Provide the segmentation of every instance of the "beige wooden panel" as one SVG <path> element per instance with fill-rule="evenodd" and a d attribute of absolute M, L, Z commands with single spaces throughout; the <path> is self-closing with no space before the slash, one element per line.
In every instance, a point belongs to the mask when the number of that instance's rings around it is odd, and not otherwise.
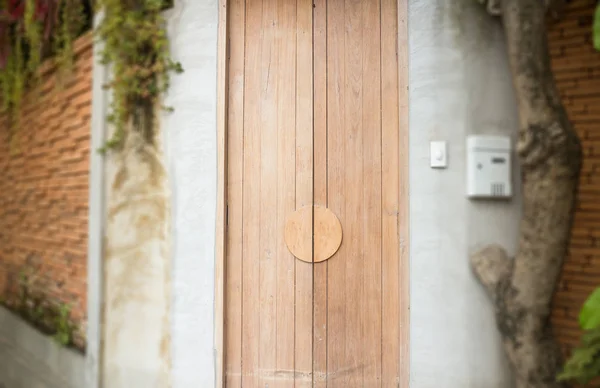
<path fill-rule="evenodd" d="M 346 352 L 346 328 L 348 324 L 347 313 L 348 303 L 345 282 L 346 284 L 347 259 L 352 249 L 346 214 L 346 167 L 345 148 L 346 142 L 345 97 L 347 90 L 345 71 L 345 28 L 346 30 L 344 0 L 335 1 L 329 0 L 327 4 L 327 140 L 327 205 L 338 217 L 342 223 L 343 243 L 335 256 L 328 260 L 327 275 L 327 327 L 325 340 L 327 344 L 327 388 L 346 388 L 347 383 L 349 359 Z M 314 282 L 321 282 L 318 278 Z"/>
<path fill-rule="evenodd" d="M 363 62 L 370 58 L 364 58 L 363 43 L 365 26 L 363 20 L 363 0 L 345 0 L 344 15 L 345 35 L 343 63 L 344 67 L 344 95 L 342 100 L 343 114 L 344 167 L 343 165 L 344 192 L 330 191 L 331 197 L 344 195 L 345 202 L 344 242 L 347 248 L 345 254 L 336 259 L 345 263 L 345 270 L 341 277 L 334 277 L 332 287 L 341 287 L 345 293 L 345 322 L 344 362 L 341 370 L 333 371 L 340 377 L 336 381 L 344 381 L 345 388 L 362 387 L 366 353 L 367 349 L 364 345 L 364 309 L 363 288 L 365 260 L 371 259 L 364 256 L 365 243 L 364 197 L 365 177 L 363 173 L 364 143 L 370 141 L 363 127 L 364 81 Z M 335 332 L 329 334 L 335 338 Z"/>
<path fill-rule="evenodd" d="M 379 0 L 364 0 L 362 8 L 362 71 L 363 75 L 362 108 L 363 155 L 362 160 L 363 188 L 363 201 L 362 230 L 358 230 L 363 237 L 362 261 L 364 274 L 361 295 L 363 299 L 361 312 L 362 330 L 363 366 L 362 387 L 381 386 L 382 348 L 382 202 L 382 136 L 381 113 L 382 100 L 381 89 L 381 31 L 380 27 L 381 13 Z M 398 171 L 394 166 L 384 165 L 387 170 Z"/>
<path fill-rule="evenodd" d="M 399 10 L 396 0 L 285 0 L 229 0 L 229 37 L 227 141 L 227 198 L 224 329 L 226 387 L 367 387 L 407 385 L 408 367 L 408 320 L 407 221 L 406 49 L 398 51 L 398 43 L 405 45 L 405 0 Z M 295 259 L 285 245 L 284 231 L 287 218 L 296 210 L 309 205 L 326 206 L 340 219 L 343 235 L 342 247 L 327 261 L 313 264 Z"/>
<path fill-rule="evenodd" d="M 363 99 L 363 31 L 362 6 L 360 1 L 330 1 L 328 3 L 328 53 L 327 58 L 328 78 L 328 206 L 340 217 L 344 235 L 344 239 L 338 254 L 329 260 L 328 275 L 328 328 L 327 332 L 328 360 L 327 367 L 328 387 L 362 387 L 364 368 L 363 323 L 361 311 L 365 308 L 362 296 L 364 271 L 363 248 L 363 216 L 364 208 L 363 197 L 364 177 L 362 169 L 364 131 L 362 127 Z"/>
<path fill-rule="evenodd" d="M 296 209 L 312 204 L 313 200 L 313 114 L 312 33 L 312 0 L 296 0 L 297 8 L 297 24 L 296 39 L 298 54 L 296 58 L 297 64 L 296 91 L 296 173 L 297 177 L 296 188 Z M 296 272 L 296 285 L 295 312 L 296 325 L 295 348 L 295 382 L 294 387 L 312 387 L 312 339 L 313 281 L 312 264 L 297 260 L 295 264 Z M 284 2 L 289 0 L 278 0 Z"/>
<path fill-rule="evenodd" d="M 227 153 L 228 157 L 226 164 L 227 168 L 226 213 L 225 275 L 224 288 L 225 301 L 224 310 L 224 381 L 226 387 L 241 387 L 242 361 L 242 305 L 243 257 L 242 253 L 243 229 L 243 205 L 242 196 L 243 188 L 244 122 L 244 81 L 245 51 L 245 7 L 244 0 L 230 0 L 228 12 L 229 17 L 228 26 L 229 54 L 228 73 L 228 87 Z"/>
<path fill-rule="evenodd" d="M 225 291 L 224 287 L 225 275 L 226 229 L 227 177 L 227 134 L 228 82 L 229 75 L 228 58 L 228 19 L 227 0 L 219 0 L 218 40 L 217 109 L 217 142 L 218 152 L 217 169 L 218 173 L 217 202 L 215 252 L 215 325 L 214 335 L 216 378 L 216 386 L 221 388 L 224 384 L 224 326 L 224 319 Z"/>
<path fill-rule="evenodd" d="M 231 0 L 229 4 L 229 42 L 231 49 L 229 63 L 228 186 L 228 221 L 226 266 L 225 343 L 225 380 L 228 387 L 299 387 L 312 385 L 312 264 L 299 262 L 287 249 L 283 233 L 287 217 L 301 206 L 312 202 L 312 2 L 304 0 Z M 306 55 L 298 55 L 298 47 L 302 47 Z"/>
<path fill-rule="evenodd" d="M 287 217 L 296 209 L 296 194 L 293 189 L 296 184 L 298 173 L 294 174 L 296 167 L 296 138 L 294 129 L 296 125 L 296 92 L 294 87 L 296 80 L 296 66 L 295 59 L 297 50 L 294 41 L 296 34 L 296 2 L 283 2 L 279 0 L 275 5 L 277 16 L 276 22 L 279 26 L 277 30 L 276 53 L 278 64 L 273 73 L 276 78 L 278 94 L 277 108 L 278 144 L 278 169 L 277 174 L 279 182 L 277 204 L 278 209 L 277 222 L 277 280 L 276 361 L 275 370 L 279 372 L 280 379 L 274 381 L 269 387 L 293 387 L 295 336 L 294 304 L 289 302 L 294 300 L 295 296 L 294 282 L 295 278 L 295 259 L 286 248 L 283 233 Z"/>
<path fill-rule="evenodd" d="M 327 345 L 327 387 L 359 387 L 396 386 L 401 379 L 400 351 L 400 323 L 409 312 L 401 307 L 399 225 L 406 220 L 400 220 L 399 165 L 398 81 L 397 38 L 397 3 L 386 0 L 327 0 L 327 130 L 327 205 L 341 220 L 344 237 L 340 250 L 327 263 L 327 271 L 315 272 L 315 285 L 327 291 L 327 318 L 320 317 L 318 322 L 327 326 L 325 330 L 318 328 L 314 332 L 325 332 Z M 321 295 L 315 296 L 315 315 L 324 307 Z M 315 77 L 319 76 L 319 61 L 315 58 Z M 327 276 L 327 285 L 323 286 L 322 276 Z M 315 139 L 319 136 L 315 120 Z M 315 85 L 315 98 L 320 95 Z M 315 16 L 319 12 L 317 2 Z"/>
<path fill-rule="evenodd" d="M 276 374 L 277 345 L 276 341 L 277 319 L 277 268 L 279 263 L 285 263 L 287 257 L 278 257 L 279 250 L 277 245 L 278 229 L 278 199 L 286 200 L 278 197 L 278 185 L 279 171 L 278 154 L 285 151 L 279 148 L 279 107 L 286 108 L 284 96 L 278 96 L 278 84 L 283 81 L 281 76 L 279 48 L 276 36 L 280 33 L 277 0 L 262 0 L 262 19 L 259 44 L 260 50 L 260 72 L 255 75 L 259 82 L 260 93 L 257 97 L 258 120 L 256 129 L 260 140 L 260 177 L 258 181 L 250 179 L 248 185 L 259 185 L 259 220 L 249 219 L 259 230 L 259 250 L 256 256 L 249 256 L 248 260 L 259 262 L 259 278 L 247 286 L 259 289 L 259 342 L 258 387 L 265 387 L 273 384 Z M 250 0 L 249 5 L 255 2 Z"/>
<path fill-rule="evenodd" d="M 313 33 L 314 37 L 313 54 L 314 90 L 313 94 L 314 104 L 314 189 L 314 203 L 318 206 L 327 206 L 327 58 L 327 5 L 326 0 L 315 0 L 313 15 Z M 316 388 L 325 388 L 327 384 L 327 280 L 328 261 L 315 263 L 313 269 L 314 304 L 313 309 L 313 385 Z"/>
<path fill-rule="evenodd" d="M 406 219 L 399 219 L 400 213 L 400 197 L 399 193 L 400 177 L 400 131 L 407 131 L 407 128 L 399 128 L 399 103 L 398 64 L 396 55 L 398 47 L 398 30 L 397 26 L 398 18 L 397 0 L 382 0 L 382 9 L 386 10 L 381 17 L 382 96 L 386 96 L 382 100 L 381 122 L 382 126 L 382 160 L 383 166 L 399 166 L 392 169 L 384 168 L 382 178 L 383 190 L 382 202 L 383 208 L 382 217 L 382 280 L 383 300 L 382 320 L 384 324 L 382 343 L 382 386 L 392 386 L 405 381 L 399 378 L 403 370 L 409 370 L 400 366 L 400 325 L 408 315 L 408 310 L 402 310 L 400 296 L 400 253 L 399 230 L 400 222 L 406 222 Z M 398 55 L 406 55 L 403 51 Z"/>
<path fill-rule="evenodd" d="M 261 324 L 260 288 L 261 238 L 261 148 L 262 116 L 264 107 L 262 102 L 265 76 L 270 71 L 269 63 L 264 63 L 262 55 L 264 33 L 263 28 L 263 0 L 247 0 L 245 12 L 245 54 L 244 77 L 243 150 L 241 154 L 243 166 L 242 203 L 242 324 L 241 350 L 242 354 L 242 387 L 259 387 Z M 230 161 L 234 155 L 229 155 Z"/>

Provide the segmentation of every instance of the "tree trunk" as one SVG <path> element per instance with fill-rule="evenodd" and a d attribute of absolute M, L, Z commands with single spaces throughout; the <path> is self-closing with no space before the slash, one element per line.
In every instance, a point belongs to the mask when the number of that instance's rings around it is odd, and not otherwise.
<path fill-rule="evenodd" d="M 497 324 L 502 337 L 505 350 L 514 372 L 517 388 L 552 388 L 565 386 L 555 381 L 563 359 L 554 340 L 550 320 L 551 302 L 567 250 L 574 211 L 579 172 L 581 165 L 581 148 L 577 136 L 568 120 L 553 78 L 547 44 L 544 1 L 538 0 L 503 0 L 500 6 L 508 49 L 509 58 L 518 105 L 520 127 L 517 149 L 522 171 L 523 214 L 520 226 L 520 236 L 517 254 L 513 261 L 499 246 L 490 246 L 470 257 L 473 270 L 490 295 L 495 305 Z"/>

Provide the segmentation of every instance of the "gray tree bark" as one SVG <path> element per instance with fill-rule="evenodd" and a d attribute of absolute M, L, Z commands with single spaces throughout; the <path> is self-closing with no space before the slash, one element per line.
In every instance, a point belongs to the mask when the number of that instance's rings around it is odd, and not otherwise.
<path fill-rule="evenodd" d="M 509 59 L 518 106 L 520 128 L 517 149 L 522 171 L 523 212 L 518 249 L 515 259 L 509 258 L 502 247 L 488 246 L 470 257 L 474 272 L 491 297 L 495 306 L 497 324 L 502 337 L 505 350 L 513 369 L 517 388 L 556 388 L 566 386 L 556 381 L 556 376 L 562 365 L 562 358 L 552 332 L 550 317 L 552 299 L 567 251 L 572 223 L 582 156 L 579 140 L 568 119 L 553 78 L 546 34 L 546 13 L 548 4 L 541 0 L 494 0 L 493 11 L 501 15 L 506 37 Z"/>

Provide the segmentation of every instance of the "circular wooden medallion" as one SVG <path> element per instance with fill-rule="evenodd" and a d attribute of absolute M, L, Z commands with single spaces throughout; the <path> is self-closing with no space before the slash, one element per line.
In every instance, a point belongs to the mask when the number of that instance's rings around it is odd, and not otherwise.
<path fill-rule="evenodd" d="M 324 207 L 316 206 L 306 206 L 297 210 L 289 216 L 285 226 L 285 232 L 284 237 L 287 247 L 294 256 L 303 261 L 308 262 L 321 262 L 327 260 L 335 254 L 341 245 L 342 239 L 342 229 L 340 221 L 332 211 Z"/>

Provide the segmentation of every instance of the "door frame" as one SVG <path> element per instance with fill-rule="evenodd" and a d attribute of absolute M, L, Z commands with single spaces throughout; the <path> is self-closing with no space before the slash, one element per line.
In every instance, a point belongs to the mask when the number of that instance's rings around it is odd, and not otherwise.
<path fill-rule="evenodd" d="M 218 0 L 217 97 L 217 198 L 215 277 L 215 311 L 214 334 L 215 362 L 215 388 L 223 388 L 224 366 L 224 313 L 226 242 L 226 226 L 227 206 L 226 202 L 227 172 L 227 120 L 229 39 L 228 34 L 228 0 Z M 397 0 L 398 10 L 398 54 L 399 140 L 400 160 L 399 193 L 399 219 L 403 221 L 399 226 L 400 256 L 400 273 L 399 286 L 401 294 L 400 299 L 401 323 L 400 373 L 398 387 L 409 387 L 409 347 L 410 333 L 409 306 L 410 302 L 409 293 L 409 199 L 408 195 L 409 179 L 409 168 L 408 65 L 408 0 Z"/>

